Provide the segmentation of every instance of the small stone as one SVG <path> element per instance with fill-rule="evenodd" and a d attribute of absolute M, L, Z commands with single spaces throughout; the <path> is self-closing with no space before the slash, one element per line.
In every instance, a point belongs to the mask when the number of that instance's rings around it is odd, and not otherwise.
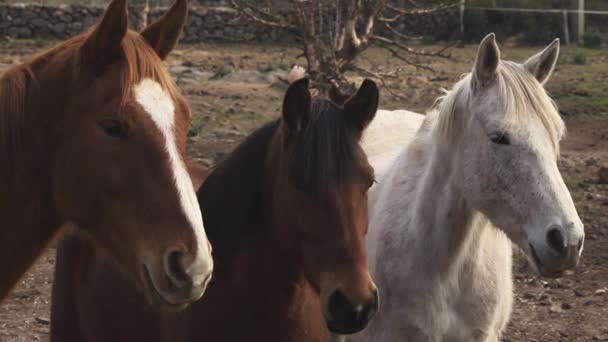
<path fill-rule="evenodd" d="M 531 299 L 535 297 L 534 294 L 530 293 L 526 292 L 528 293 L 524 293 L 522 297 L 525 299 Z"/>
<path fill-rule="evenodd" d="M 598 178 L 598 183 L 603 184 L 608 184 L 608 168 L 604 167 L 601 167 L 598 173 L 599 179 Z"/>
<path fill-rule="evenodd" d="M 574 295 L 578 297 L 586 297 L 586 294 L 581 290 L 574 290 Z"/>
<path fill-rule="evenodd" d="M 50 320 L 48 318 L 42 317 L 36 317 L 35 319 L 37 323 L 46 325 L 50 324 Z"/>
<path fill-rule="evenodd" d="M 563 311 L 561 305 L 558 304 L 560 303 L 552 303 L 550 307 L 550 311 L 555 313 L 559 313 Z"/>

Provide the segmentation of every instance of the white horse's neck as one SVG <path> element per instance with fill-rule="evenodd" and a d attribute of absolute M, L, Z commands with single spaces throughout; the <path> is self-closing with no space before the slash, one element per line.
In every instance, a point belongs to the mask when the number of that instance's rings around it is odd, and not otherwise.
<path fill-rule="evenodd" d="M 391 253 L 391 260 L 415 260 L 410 269 L 418 276 L 425 275 L 431 278 L 460 274 L 460 270 L 471 262 L 477 259 L 481 245 L 479 241 L 485 221 L 482 215 L 471 209 L 458 189 L 461 176 L 458 170 L 450 165 L 452 160 L 447 149 L 442 149 L 428 127 L 433 124 L 434 117 L 428 117 L 414 140 L 402 151 L 372 194 L 371 199 L 372 205 L 389 204 L 390 212 L 380 212 L 372 210 L 377 215 L 385 215 L 387 220 L 398 225 L 379 225 L 391 231 L 371 232 L 370 238 L 385 239 L 378 244 L 380 250 L 370 251 L 373 259 L 375 255 Z M 408 277 L 409 272 L 398 272 L 391 274 L 390 269 L 380 265 L 388 258 L 376 257 L 374 266 L 381 274 L 384 267 L 387 274 L 378 276 L 395 276 Z M 404 283 L 391 281 L 380 283 L 393 284 Z M 401 218 L 396 220 L 389 215 L 397 215 Z M 384 220 L 380 216 L 371 219 Z M 399 257 L 394 255 L 402 255 L 403 259 Z"/>

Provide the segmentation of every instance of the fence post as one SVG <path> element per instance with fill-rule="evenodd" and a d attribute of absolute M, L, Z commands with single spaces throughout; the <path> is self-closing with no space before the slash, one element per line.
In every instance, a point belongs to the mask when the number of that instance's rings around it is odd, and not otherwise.
<path fill-rule="evenodd" d="M 562 11 L 563 16 L 564 34 L 564 38 L 565 42 L 564 42 L 566 45 L 570 43 L 569 25 L 568 20 L 568 12 L 565 10 Z"/>
<path fill-rule="evenodd" d="M 585 30 L 585 0 L 579 0 L 578 3 L 578 28 L 577 32 L 578 38 L 578 43 L 583 43 L 584 36 Z"/>
<path fill-rule="evenodd" d="M 466 4 L 466 0 L 460 0 L 460 29 L 461 37 L 464 39 L 464 16 L 465 6 Z"/>

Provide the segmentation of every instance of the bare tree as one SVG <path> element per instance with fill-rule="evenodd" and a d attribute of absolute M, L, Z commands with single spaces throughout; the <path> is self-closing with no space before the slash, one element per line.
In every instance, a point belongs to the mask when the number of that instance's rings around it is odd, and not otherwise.
<path fill-rule="evenodd" d="M 354 88 L 344 77 L 344 71 L 353 70 L 382 80 L 395 75 L 380 74 L 354 66 L 354 60 L 364 51 L 374 45 L 387 49 L 395 56 L 408 64 L 423 68 L 429 68 L 416 62 L 414 56 L 450 57 L 446 49 L 433 52 L 420 51 L 406 45 L 407 40 L 416 39 L 396 30 L 393 25 L 405 16 L 431 13 L 445 9 L 453 5 L 438 5 L 424 8 L 417 6 L 413 0 L 400 1 L 409 3 L 409 8 L 396 7 L 387 0 L 293 0 L 280 9 L 260 8 L 259 3 L 248 0 L 229 0 L 230 4 L 245 17 L 264 25 L 293 31 L 301 39 L 302 55 L 306 58 L 309 75 L 319 86 L 336 85 L 346 95 Z M 377 33 L 379 26 L 386 35 Z"/>

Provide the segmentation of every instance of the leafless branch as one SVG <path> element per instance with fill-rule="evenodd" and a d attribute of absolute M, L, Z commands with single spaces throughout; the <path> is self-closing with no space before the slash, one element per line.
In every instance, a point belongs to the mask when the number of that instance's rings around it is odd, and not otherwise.
<path fill-rule="evenodd" d="M 428 52 L 414 49 L 396 40 L 384 37 L 377 35 L 373 35 L 372 37 L 374 41 L 383 47 L 386 48 L 391 46 L 410 54 L 418 56 L 450 58 L 452 54 L 444 54 L 447 50 L 458 43 L 458 42 L 451 44 L 448 46 L 444 47 L 437 51 L 433 52 Z"/>
<path fill-rule="evenodd" d="M 282 23 L 277 20 L 273 20 L 265 19 L 261 17 L 262 15 L 270 17 L 270 15 L 260 11 L 250 4 L 244 1 L 229 0 L 230 5 L 234 8 L 241 14 L 245 16 L 251 20 L 266 26 L 288 29 L 296 29 L 295 25 L 286 24 Z"/>
<path fill-rule="evenodd" d="M 392 95 L 402 100 L 407 100 L 409 99 L 393 91 L 386 82 L 386 78 L 387 76 L 380 73 L 374 72 L 361 67 L 353 66 L 352 69 L 357 72 L 365 76 L 371 77 L 376 79 L 380 81 L 383 87 L 384 88 L 382 89 L 387 91 Z"/>
<path fill-rule="evenodd" d="M 391 26 L 389 22 L 384 22 L 383 24 L 385 25 L 382 25 L 394 35 L 399 38 L 405 40 L 420 40 L 423 38 L 419 36 L 413 37 L 414 36 L 409 36 L 399 32 Z"/>
<path fill-rule="evenodd" d="M 386 8 L 396 13 L 390 17 L 382 16 L 377 19 L 381 22 L 394 22 L 398 20 L 402 17 L 406 15 L 415 15 L 436 13 L 437 12 L 446 10 L 454 7 L 458 4 L 454 3 L 455 4 L 447 4 L 449 5 L 441 4 L 436 6 L 430 7 L 421 8 L 417 7 L 405 9 L 396 7 L 389 4 L 386 5 Z"/>

